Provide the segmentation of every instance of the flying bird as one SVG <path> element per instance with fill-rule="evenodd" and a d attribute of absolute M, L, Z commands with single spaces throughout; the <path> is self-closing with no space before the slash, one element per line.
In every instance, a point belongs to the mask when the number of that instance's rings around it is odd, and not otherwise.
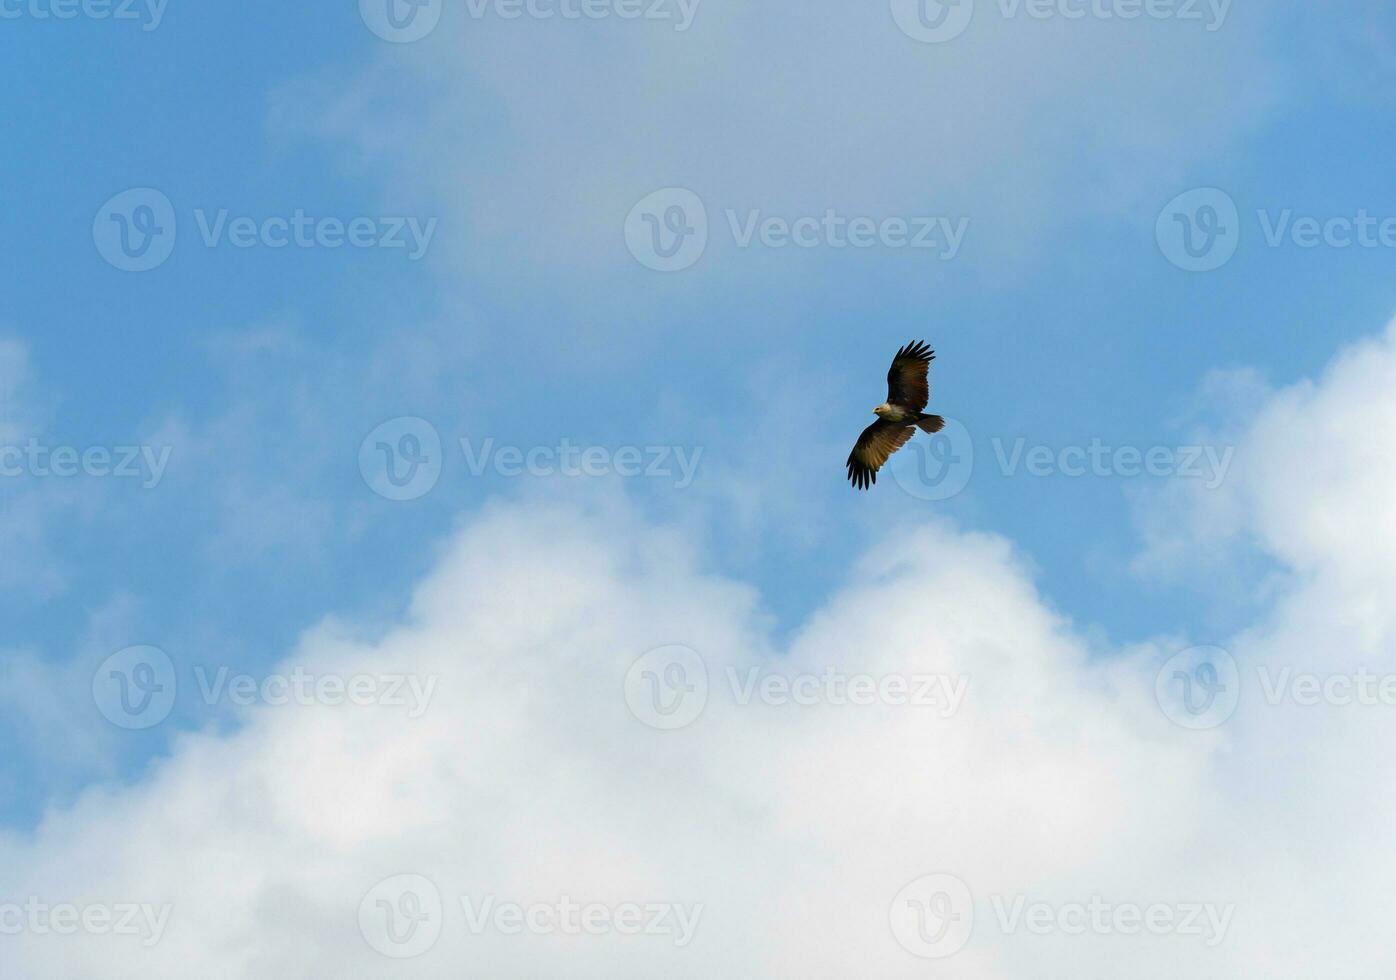
<path fill-rule="evenodd" d="M 887 376 L 888 388 L 887 400 L 872 410 L 879 418 L 862 432 L 847 460 L 848 479 L 856 489 L 866 489 L 876 482 L 876 474 L 889 457 L 909 440 L 917 428 L 926 433 L 936 433 L 944 427 L 945 421 L 941 416 L 922 413 L 929 399 L 928 370 L 935 353 L 922 340 L 902 347 L 895 356 Z"/>

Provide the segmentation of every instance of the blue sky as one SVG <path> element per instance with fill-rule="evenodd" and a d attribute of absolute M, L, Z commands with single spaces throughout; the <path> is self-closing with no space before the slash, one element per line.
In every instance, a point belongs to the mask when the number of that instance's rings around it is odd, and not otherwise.
<path fill-rule="evenodd" d="M 3 726 L 16 748 L 0 762 L 0 820 L 20 832 L 88 786 L 134 779 L 182 733 L 237 721 L 186 697 L 154 732 L 52 735 L 52 725 L 87 732 L 91 668 L 119 648 L 152 643 L 175 660 L 257 671 L 281 660 L 303 631 L 332 614 L 373 635 L 400 614 L 450 532 L 498 503 L 625 498 L 650 520 L 692 529 L 705 567 L 752 584 L 775 638 L 799 629 L 887 523 L 938 516 L 1012 540 L 1049 605 L 1105 646 L 1174 633 L 1206 641 L 1244 626 L 1269 560 L 1252 554 L 1226 567 L 1238 580 L 1219 601 L 1213 566 L 1141 573 L 1139 509 L 1168 479 L 1001 473 L 996 446 L 1223 447 L 1264 389 L 1316 375 L 1342 346 L 1375 333 L 1392 313 L 1393 248 L 1267 246 L 1258 212 L 1320 219 L 1396 216 L 1390 124 L 1396 15 L 1377 2 L 1314 10 L 1238 0 L 1215 31 L 1186 22 L 1009 19 L 983 0 L 963 37 L 926 45 L 900 32 L 884 3 L 853 12 L 822 4 L 703 3 L 685 32 L 670 23 L 473 18 L 454 0 L 429 38 L 391 45 L 370 32 L 354 4 L 191 6 L 172 0 L 153 31 L 134 21 L 40 19 L 30 4 L 0 23 L 0 98 L 5 105 L 0 315 L 0 430 L 10 445 L 170 448 L 160 481 L 26 473 L 0 480 L 0 538 L 13 572 L 0 575 L 1 654 L 11 665 Z M 974 442 L 975 472 L 950 500 L 921 500 L 887 476 L 867 495 L 846 486 L 843 457 L 878 400 L 891 352 L 919 337 L 936 347 L 931 408 L 962 423 Z M 952 260 L 906 248 L 737 247 L 726 212 L 794 217 L 843 214 L 966 220 L 965 245 Z M 471 475 L 456 440 L 507 446 L 679 447 L 702 454 L 694 479 Z M 435 222 L 422 258 L 406 249 L 203 245 L 197 213 L 240 215 Z M 406 502 L 375 495 L 359 470 L 361 442 L 379 424 L 405 415 L 429 420 L 443 439 L 444 470 L 431 492 Z M 656 273 L 626 251 L 625 218 L 636 201 L 670 186 L 692 189 L 709 214 L 709 247 L 690 268 Z M 1209 273 L 1178 269 L 1155 240 L 1160 210 L 1179 193 L 1220 187 L 1238 206 L 1242 237 L 1234 258 Z M 115 194 L 154 187 L 172 202 L 179 233 L 170 259 L 146 273 L 115 269 L 93 242 L 93 218 Z"/>

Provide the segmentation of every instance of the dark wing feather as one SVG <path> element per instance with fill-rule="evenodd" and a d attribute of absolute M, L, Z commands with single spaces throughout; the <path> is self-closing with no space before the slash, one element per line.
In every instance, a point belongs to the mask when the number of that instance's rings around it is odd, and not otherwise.
<path fill-rule="evenodd" d="M 848 477 L 855 488 L 866 489 L 876 482 L 876 474 L 889 457 L 910 439 L 914 431 L 914 427 L 901 423 L 893 423 L 879 419 L 862 432 L 847 461 Z"/>
<path fill-rule="evenodd" d="M 928 377 L 928 368 L 935 355 L 923 340 L 902 347 L 897 353 L 888 374 L 888 403 L 918 412 L 925 408 L 929 400 Z"/>

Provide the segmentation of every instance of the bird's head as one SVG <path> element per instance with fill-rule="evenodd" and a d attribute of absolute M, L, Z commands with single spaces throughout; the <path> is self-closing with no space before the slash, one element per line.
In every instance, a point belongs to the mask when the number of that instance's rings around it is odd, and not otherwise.
<path fill-rule="evenodd" d="M 872 410 L 875 415 L 881 417 L 890 411 L 890 407 L 886 402 L 873 408 Z"/>

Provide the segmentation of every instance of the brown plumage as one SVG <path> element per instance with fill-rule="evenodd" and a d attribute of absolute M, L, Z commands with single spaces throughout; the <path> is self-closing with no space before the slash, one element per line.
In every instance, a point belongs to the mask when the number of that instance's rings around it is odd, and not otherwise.
<path fill-rule="evenodd" d="M 887 376 L 888 390 L 887 401 L 872 410 L 880 418 L 862 432 L 847 461 L 848 477 L 855 489 L 866 489 L 875 484 L 877 472 L 891 456 L 909 440 L 917 428 L 928 433 L 938 432 L 945 426 L 941 416 L 922 413 L 929 400 L 928 367 L 936 355 L 922 340 L 902 347 L 895 356 Z"/>

